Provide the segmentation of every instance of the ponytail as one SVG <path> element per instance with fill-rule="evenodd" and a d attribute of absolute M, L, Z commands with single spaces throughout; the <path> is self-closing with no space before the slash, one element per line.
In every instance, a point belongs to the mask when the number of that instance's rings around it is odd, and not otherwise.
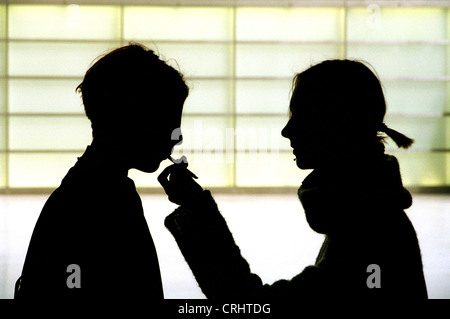
<path fill-rule="evenodd" d="M 386 133 L 396 144 L 397 146 L 401 148 L 408 149 L 414 142 L 414 140 L 397 131 L 390 128 L 386 126 L 387 125 L 383 123 L 379 126 L 378 131 Z"/>

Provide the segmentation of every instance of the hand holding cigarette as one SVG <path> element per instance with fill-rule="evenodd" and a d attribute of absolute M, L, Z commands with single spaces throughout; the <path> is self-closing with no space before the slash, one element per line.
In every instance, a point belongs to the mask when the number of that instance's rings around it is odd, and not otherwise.
<path fill-rule="evenodd" d="M 164 169 L 158 177 L 158 180 L 164 189 L 169 198 L 170 201 L 179 205 L 189 206 L 195 202 L 195 198 L 204 190 L 194 179 L 199 178 L 187 168 L 188 164 L 185 156 L 183 155 L 180 159 L 176 160 L 169 156 L 168 158 L 173 164 Z"/>
<path fill-rule="evenodd" d="M 193 173 L 189 170 L 187 168 L 188 164 L 187 161 L 186 156 L 182 155 L 180 159 L 176 160 L 171 156 L 168 157 L 168 158 L 172 163 L 181 165 L 185 167 L 187 171 L 193 178 L 198 179 L 198 177 Z"/>

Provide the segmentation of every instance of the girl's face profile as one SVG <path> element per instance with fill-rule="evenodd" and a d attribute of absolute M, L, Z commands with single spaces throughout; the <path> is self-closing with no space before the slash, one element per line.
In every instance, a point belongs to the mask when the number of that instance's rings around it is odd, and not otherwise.
<path fill-rule="evenodd" d="M 299 110 L 300 106 L 291 104 L 291 114 L 290 119 L 282 131 L 282 136 L 290 140 L 290 144 L 293 149 L 297 166 L 302 169 L 308 169 L 315 168 L 317 160 L 317 137 L 314 133 L 314 125 L 313 120 Z"/>
<path fill-rule="evenodd" d="M 328 132 L 329 131 L 321 115 L 317 110 L 317 105 L 309 95 L 309 93 L 301 92 L 292 97 L 290 104 L 291 117 L 282 131 L 282 136 L 290 140 L 290 144 L 293 149 L 297 166 L 301 169 L 312 169 L 317 168 L 324 159 L 328 157 L 326 147 L 332 137 Z"/>

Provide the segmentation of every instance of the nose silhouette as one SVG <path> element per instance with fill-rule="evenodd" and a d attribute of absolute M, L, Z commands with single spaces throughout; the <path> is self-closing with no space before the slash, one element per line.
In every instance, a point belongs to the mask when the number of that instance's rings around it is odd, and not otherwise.
<path fill-rule="evenodd" d="M 289 125 L 290 121 L 288 121 L 288 122 L 282 130 L 281 133 L 282 136 L 286 138 L 289 138 Z"/>

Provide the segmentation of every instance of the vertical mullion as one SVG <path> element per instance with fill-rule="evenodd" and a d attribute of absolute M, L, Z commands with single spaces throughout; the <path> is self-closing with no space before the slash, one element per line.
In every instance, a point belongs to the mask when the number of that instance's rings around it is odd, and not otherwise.
<path fill-rule="evenodd" d="M 450 114 L 450 81 L 447 80 L 445 87 L 447 100 L 444 111 L 444 114 L 441 115 L 444 119 L 444 123 L 447 134 L 446 142 L 445 147 L 447 150 L 447 155 L 444 157 L 447 164 L 445 168 L 446 170 L 446 177 L 445 186 L 450 186 L 450 150 L 449 152 L 450 146 L 450 118 L 448 117 Z M 448 27 L 445 31 L 445 39 L 450 41 L 450 8 L 445 9 L 445 25 Z M 450 75 L 450 46 L 448 43 L 446 46 L 447 51 L 445 63 L 446 65 L 446 76 Z"/>
<path fill-rule="evenodd" d="M 119 21 L 120 27 L 120 35 L 119 33 L 120 41 L 120 46 L 123 46 L 125 42 L 124 35 L 124 4 L 122 3 L 119 8 L 120 8 L 120 17 Z"/>
<path fill-rule="evenodd" d="M 347 2 L 345 2 L 345 5 L 343 9 L 344 10 L 343 27 L 343 40 L 342 38 L 343 46 L 342 50 L 343 52 L 343 58 L 346 59 L 348 58 L 348 12 L 349 8 L 347 4 Z"/>
<path fill-rule="evenodd" d="M 5 13 L 5 62 L 5 101 L 4 99 L 5 107 L 5 168 L 5 192 L 9 194 L 10 186 L 10 153 L 9 132 L 10 130 L 9 125 L 10 121 L 9 102 L 9 83 L 10 79 L 9 72 L 9 4 L 6 4 Z"/>
<path fill-rule="evenodd" d="M 233 133 L 233 170 L 232 181 L 231 185 L 233 188 L 237 187 L 236 180 L 237 182 L 237 167 L 236 169 L 237 161 L 237 139 L 236 135 L 237 115 L 237 94 L 236 90 L 237 72 L 237 49 L 236 45 L 237 39 L 236 40 L 237 24 L 237 9 L 236 4 L 234 7 L 233 5 L 232 26 L 233 30 L 232 35 L 232 110 L 233 114 L 232 119 Z"/>

